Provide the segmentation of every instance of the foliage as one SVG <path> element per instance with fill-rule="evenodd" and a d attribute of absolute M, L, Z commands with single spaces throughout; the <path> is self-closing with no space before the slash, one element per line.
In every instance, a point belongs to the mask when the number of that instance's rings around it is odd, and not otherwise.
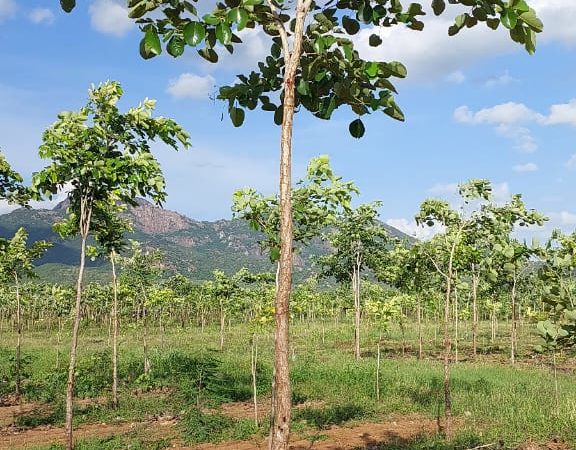
<path fill-rule="evenodd" d="M 292 191 L 294 234 L 293 241 L 305 245 L 318 236 L 324 227 L 335 223 L 338 211 L 349 207 L 352 193 L 358 193 L 357 189 L 352 182 L 343 182 L 341 177 L 336 176 L 333 172 L 327 154 L 312 159 L 308 165 L 306 178 L 298 181 Z M 280 203 L 278 195 L 264 196 L 258 193 L 252 187 L 234 192 L 232 210 L 235 216 L 248 221 L 251 228 L 264 233 L 264 239 L 259 242 L 263 250 L 267 251 L 272 262 L 278 262 L 280 255 Z"/>

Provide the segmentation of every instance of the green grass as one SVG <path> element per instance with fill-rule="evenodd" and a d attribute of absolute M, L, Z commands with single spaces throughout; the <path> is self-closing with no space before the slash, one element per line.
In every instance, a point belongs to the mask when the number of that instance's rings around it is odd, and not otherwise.
<path fill-rule="evenodd" d="M 216 441 L 247 438 L 254 434 L 265 435 L 264 428 L 257 429 L 250 420 L 233 420 L 195 407 L 217 408 L 219 404 L 251 399 L 250 356 L 250 331 L 244 327 L 236 326 L 227 331 L 224 352 L 217 351 L 218 333 L 216 327 L 209 327 L 201 334 L 197 328 L 169 328 L 163 336 L 156 330 L 150 338 L 152 370 L 148 376 L 142 376 L 141 333 L 137 330 L 124 330 L 120 355 L 121 405 L 119 410 L 112 410 L 108 404 L 110 376 L 107 330 L 84 329 L 81 342 L 77 385 L 79 397 L 105 397 L 97 402 L 87 403 L 77 408 L 76 423 L 143 420 L 151 416 L 178 416 L 181 438 L 189 442 Z M 413 356 L 415 336 L 413 327 L 406 331 L 403 345 L 400 329 L 392 330 L 386 335 L 380 377 L 380 402 L 375 401 L 375 343 L 380 335 L 377 329 L 366 327 L 363 336 L 363 359 L 355 362 L 352 352 L 352 328 L 349 324 L 319 323 L 313 325 L 297 323 L 293 328 L 292 378 L 294 402 L 322 401 L 294 412 L 294 429 L 305 434 L 309 429 L 318 432 L 331 426 L 369 420 L 382 421 L 399 414 L 418 413 L 433 419 L 443 412 L 442 367 L 432 325 L 427 326 L 426 360 L 419 361 Z M 543 442 L 556 437 L 576 447 L 576 386 L 572 375 L 560 373 L 558 377 L 559 396 L 556 400 L 553 375 L 548 367 L 541 368 L 531 357 L 531 346 L 535 339 L 526 324 L 523 333 L 520 362 L 515 368 L 508 365 L 506 326 L 501 325 L 496 352 L 471 360 L 467 342 L 460 343 L 462 362 L 453 365 L 452 374 L 453 409 L 458 425 L 456 440 L 449 444 L 436 438 L 423 440 L 410 444 L 399 442 L 389 449 L 446 449 L 469 448 L 482 443 L 501 442 L 504 448 L 512 448 L 528 440 Z M 55 370 L 56 353 L 55 338 L 44 333 L 27 333 L 24 344 L 28 376 L 23 384 L 26 399 L 44 401 L 53 407 L 50 414 L 21 416 L 18 420 L 19 425 L 32 426 L 44 423 L 62 424 L 62 406 L 67 360 L 60 355 L 60 370 Z M 258 393 L 262 398 L 270 395 L 272 336 L 268 331 L 259 336 Z M 146 440 L 136 436 L 83 443 L 81 449 L 102 448 L 154 449 L 163 444 L 161 440 Z M 10 365 L 12 335 L 8 336 L 0 349 L 0 380 Z M 490 331 L 484 326 L 481 344 Z M 62 342 L 61 352 L 65 354 L 67 342 Z M 467 337 L 465 327 L 461 336 Z"/>

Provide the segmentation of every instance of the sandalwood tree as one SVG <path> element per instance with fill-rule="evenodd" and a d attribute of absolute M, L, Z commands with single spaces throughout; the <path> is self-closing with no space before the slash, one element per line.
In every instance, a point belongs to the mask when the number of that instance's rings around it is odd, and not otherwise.
<path fill-rule="evenodd" d="M 357 117 L 348 126 L 353 137 L 362 137 L 366 129 L 360 117 L 378 110 L 400 121 L 405 117 L 393 98 L 396 90 L 390 78 L 404 78 L 408 72 L 400 62 L 366 61 L 354 48 L 354 37 L 363 27 L 374 31 L 369 40 L 370 45 L 377 47 L 383 43 L 379 29 L 400 26 L 422 31 L 426 13 L 421 3 L 404 3 L 400 0 L 330 0 L 323 2 L 308 0 L 227 0 L 217 3 L 209 14 L 199 13 L 194 0 L 127 0 L 130 14 L 140 25 L 144 35 L 140 43 L 140 54 L 147 59 L 159 55 L 165 46 L 167 53 L 174 57 L 183 55 L 187 47 L 195 47 L 201 57 L 212 63 L 218 62 L 220 52 L 231 52 L 243 42 L 237 33 L 245 28 L 259 28 L 271 37 L 270 53 L 251 74 L 238 76 L 235 85 L 221 87 L 218 97 L 228 102 L 228 111 L 234 126 L 240 126 L 245 120 L 245 109 L 253 110 L 259 107 L 274 114 L 274 122 L 280 125 L 280 224 L 281 248 L 279 262 L 279 281 L 276 300 L 275 365 L 280 369 L 276 373 L 276 415 L 271 432 L 270 449 L 287 449 L 291 413 L 288 365 L 288 319 L 293 266 L 291 176 L 293 120 L 296 109 L 305 109 L 318 118 L 329 119 L 334 111 L 341 106 L 348 106 Z M 492 29 L 504 25 L 513 40 L 522 44 L 532 54 L 535 49 L 535 35 L 542 30 L 542 24 L 525 0 L 431 0 L 431 9 L 435 15 L 443 14 L 448 3 L 459 8 L 459 14 L 447 32 L 451 35 L 482 22 Z M 77 0 L 59 0 L 62 7 L 67 13 L 74 9 Z"/>
<path fill-rule="evenodd" d="M 357 209 L 345 209 L 334 225 L 334 231 L 329 235 L 328 239 L 334 251 L 329 255 L 317 259 L 322 268 L 322 275 L 332 277 L 340 284 L 349 282 L 351 287 L 354 301 L 354 352 L 356 360 L 361 358 L 360 337 L 361 311 L 361 275 L 364 269 L 375 270 L 384 259 L 383 254 L 389 250 L 385 247 L 391 240 L 387 231 L 378 220 L 377 208 L 381 203 L 360 205 Z"/>
<path fill-rule="evenodd" d="M 179 143 L 188 146 L 188 136 L 178 124 L 171 119 L 152 116 L 155 102 L 148 99 L 125 113 L 121 113 L 117 105 L 124 91 L 118 82 L 107 82 L 90 89 L 88 103 L 78 111 L 60 113 L 56 122 L 45 131 L 39 151 L 41 157 L 53 161 L 46 167 L 32 176 L 32 192 L 35 198 L 39 199 L 45 196 L 50 198 L 62 189 L 68 189 L 68 217 L 56 227 L 62 236 L 79 235 L 81 240 L 80 264 L 76 286 L 76 299 L 66 395 L 66 448 L 70 450 L 74 447 L 72 428 L 74 382 L 78 339 L 81 315 L 82 291 L 88 237 L 97 225 L 94 213 L 99 204 L 108 204 L 112 199 L 136 206 L 136 196 L 149 197 L 159 205 L 165 198 L 165 182 L 159 164 L 151 152 L 150 141 L 158 139 L 177 150 Z"/>
<path fill-rule="evenodd" d="M 43 241 L 37 241 L 28 246 L 28 233 L 25 229 L 21 227 L 16 232 L 10 240 L 0 239 L 0 276 L 5 280 L 14 284 L 16 304 L 16 326 L 17 338 L 15 360 L 15 395 L 20 402 L 21 396 L 21 353 L 22 331 L 21 283 L 24 278 L 34 276 L 34 270 L 33 261 L 41 257 L 48 248 L 52 246 L 51 242 Z"/>

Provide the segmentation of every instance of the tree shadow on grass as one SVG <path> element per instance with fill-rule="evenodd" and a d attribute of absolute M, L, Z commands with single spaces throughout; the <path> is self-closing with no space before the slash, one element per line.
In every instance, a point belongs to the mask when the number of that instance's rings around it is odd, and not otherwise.
<path fill-rule="evenodd" d="M 294 412 L 294 420 L 303 420 L 318 429 L 324 429 L 329 427 L 332 425 L 340 425 L 348 421 L 365 417 L 368 411 L 363 407 L 359 405 L 351 403 L 341 405 L 337 405 L 324 408 L 303 408 Z"/>
<path fill-rule="evenodd" d="M 389 432 L 382 438 L 375 440 L 374 437 L 367 435 L 362 437 L 364 443 L 361 447 L 357 447 L 353 450 L 364 450 L 368 449 L 373 450 L 459 450 L 475 448 L 483 444 L 480 438 L 474 435 L 465 435 L 459 436 L 449 442 L 439 436 L 433 436 L 419 435 L 409 438 L 404 437 L 394 432 Z"/>

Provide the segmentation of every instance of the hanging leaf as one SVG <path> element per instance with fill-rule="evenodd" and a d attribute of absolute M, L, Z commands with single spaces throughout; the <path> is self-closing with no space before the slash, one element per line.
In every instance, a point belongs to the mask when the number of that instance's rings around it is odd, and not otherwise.
<path fill-rule="evenodd" d="M 147 51 L 155 55 L 159 55 L 162 51 L 160 39 L 155 29 L 148 29 L 145 33 L 144 39 L 144 43 Z"/>
<path fill-rule="evenodd" d="M 191 46 L 196 46 L 205 39 L 206 31 L 204 27 L 201 23 L 197 22 L 189 22 L 184 28 L 183 32 L 184 38 L 187 44 Z"/>
<path fill-rule="evenodd" d="M 358 139 L 362 137 L 365 133 L 365 128 L 363 122 L 358 118 L 351 122 L 349 126 L 349 131 L 352 136 L 353 137 Z"/>
<path fill-rule="evenodd" d="M 60 4 L 62 9 L 66 12 L 69 13 L 74 9 L 76 5 L 76 1 L 74 0 L 60 0 Z"/>
<path fill-rule="evenodd" d="M 184 51 L 185 41 L 179 36 L 173 36 L 170 40 L 167 45 L 167 51 L 170 55 L 174 57 L 178 57 L 182 55 Z"/>
<path fill-rule="evenodd" d="M 235 127 L 239 127 L 243 124 L 245 117 L 245 113 L 243 109 L 241 108 L 233 107 L 229 109 L 229 114 L 232 122 Z"/>
<path fill-rule="evenodd" d="M 347 16 L 343 16 L 342 21 L 342 25 L 347 33 L 351 35 L 357 34 L 360 29 L 360 25 L 358 21 Z"/>
<path fill-rule="evenodd" d="M 435 15 L 437 16 L 441 15 L 444 11 L 446 6 L 445 1 L 446 0 L 433 0 L 432 3 L 432 8 Z"/>
<path fill-rule="evenodd" d="M 382 44 L 382 40 L 379 36 L 375 34 L 371 34 L 369 38 L 369 45 L 373 47 L 376 47 Z"/>

